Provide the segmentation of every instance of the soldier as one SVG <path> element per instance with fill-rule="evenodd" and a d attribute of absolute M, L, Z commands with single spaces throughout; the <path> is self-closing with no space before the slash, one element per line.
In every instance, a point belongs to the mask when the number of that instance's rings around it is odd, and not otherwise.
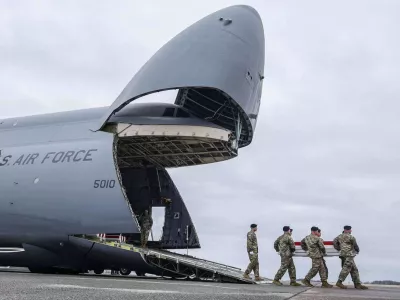
<path fill-rule="evenodd" d="M 283 284 L 280 281 L 283 276 L 286 273 L 287 269 L 289 274 L 290 280 L 290 286 L 300 286 L 302 285 L 296 282 L 296 270 L 292 256 L 295 249 L 295 245 L 293 240 L 291 236 L 293 230 L 288 226 L 284 226 L 283 229 L 284 232 L 283 235 L 279 236 L 274 243 L 274 247 L 276 251 L 280 254 L 281 258 L 281 265 L 274 278 L 273 283 L 280 286 Z"/>
<path fill-rule="evenodd" d="M 259 269 L 258 252 L 258 248 L 257 237 L 255 232 L 257 231 L 257 224 L 251 224 L 250 228 L 252 229 L 247 233 L 247 250 L 250 262 L 243 276 L 245 278 L 250 279 L 250 278 L 249 274 L 253 271 L 254 271 L 255 279 L 256 281 L 260 281 L 261 279 L 259 275 Z"/>
<path fill-rule="evenodd" d="M 340 251 L 340 247 L 338 239 L 339 236 L 337 236 L 333 241 L 333 245 L 336 250 L 339 251 Z M 350 273 L 354 286 L 356 286 L 355 283 L 356 282 L 354 270 L 353 267 L 350 272 Z M 345 257 L 343 257 L 339 255 L 339 257 L 341 261 L 341 267 L 342 269 L 345 261 Z M 357 254 L 359 251 L 358 245 L 355 245 L 355 250 Z M 342 231 L 342 235 L 344 232 L 345 231 Z"/>
<path fill-rule="evenodd" d="M 141 218 L 141 223 L 141 245 L 142 247 L 146 247 L 148 239 L 149 234 L 152 226 L 153 225 L 153 221 L 151 216 L 148 211 L 149 210 L 145 210 L 144 214 Z"/>
<path fill-rule="evenodd" d="M 307 246 L 305 242 L 305 238 L 304 237 L 301 241 L 301 247 L 304 251 L 308 252 L 308 250 Z M 325 270 L 327 278 L 328 278 L 328 270 L 325 259 L 323 258 L 322 257 L 323 261 Z M 321 237 L 321 229 L 318 229 L 317 231 L 317 235 L 321 240 L 323 243 L 323 239 Z"/>
<path fill-rule="evenodd" d="M 326 288 L 330 288 L 334 287 L 327 282 L 327 277 L 326 270 L 324 266 L 323 258 L 326 254 L 326 250 L 324 245 L 322 241 L 318 236 L 318 227 L 313 226 L 311 229 L 311 234 L 305 237 L 304 242 L 309 256 L 312 260 L 312 266 L 310 270 L 302 282 L 305 286 L 313 287 L 310 281 L 315 275 L 319 272 L 322 284 L 322 287 Z"/>
<path fill-rule="evenodd" d="M 326 262 L 324 258 L 322 258 L 326 274 L 327 278 L 329 278 L 328 274 L 328 270 Z M 317 234 L 317 236 L 321 239 L 322 243 L 324 242 L 322 238 L 321 237 L 321 229 L 318 229 Z"/>
<path fill-rule="evenodd" d="M 355 237 L 351 235 L 351 226 L 346 225 L 342 234 L 335 238 L 333 243 L 335 249 L 340 251 L 340 257 L 342 261 L 342 269 L 339 276 L 336 286 L 343 289 L 348 288 L 342 284 L 350 272 L 352 279 L 356 289 L 368 289 L 366 286 L 362 285 L 360 279 L 358 269 L 354 261 L 354 256 L 359 253 L 359 248 L 357 243 Z"/>

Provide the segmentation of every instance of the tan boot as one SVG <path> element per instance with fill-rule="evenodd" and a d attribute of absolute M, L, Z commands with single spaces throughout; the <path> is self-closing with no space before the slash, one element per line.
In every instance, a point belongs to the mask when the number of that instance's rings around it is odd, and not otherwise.
<path fill-rule="evenodd" d="M 255 281 L 262 281 L 261 277 L 259 276 L 255 276 Z"/>
<path fill-rule="evenodd" d="M 355 288 L 358 289 L 368 289 L 368 287 L 363 285 L 359 283 L 360 284 L 355 284 Z"/>
<path fill-rule="evenodd" d="M 301 286 L 301 284 L 296 282 L 297 281 L 291 281 L 290 284 L 290 286 Z"/>
<path fill-rule="evenodd" d="M 273 280 L 273 282 L 272 283 L 278 286 L 282 286 L 283 284 L 278 280 Z"/>
<path fill-rule="evenodd" d="M 324 288 L 331 288 L 334 286 L 330 284 L 326 281 L 322 281 L 322 283 L 321 287 Z"/>
<path fill-rule="evenodd" d="M 342 281 L 338 280 L 336 284 L 336 286 L 342 289 L 347 289 L 347 286 L 343 285 Z"/>
<path fill-rule="evenodd" d="M 310 282 L 308 279 L 303 279 L 302 282 L 305 286 L 312 287 L 314 287 Z"/>
<path fill-rule="evenodd" d="M 243 278 L 247 279 L 251 279 L 249 275 L 250 274 L 244 273 Z"/>

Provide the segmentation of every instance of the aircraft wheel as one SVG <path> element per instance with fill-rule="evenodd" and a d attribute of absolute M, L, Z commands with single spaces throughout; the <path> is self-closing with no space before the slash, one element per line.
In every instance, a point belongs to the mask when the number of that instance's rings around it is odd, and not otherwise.
<path fill-rule="evenodd" d="M 76 270 L 68 269 L 56 269 L 55 272 L 59 274 L 68 275 L 79 275 L 80 272 Z"/>
<path fill-rule="evenodd" d="M 146 273 L 137 271 L 135 271 L 136 275 L 142 277 L 144 277 Z"/>
<path fill-rule="evenodd" d="M 105 269 L 96 269 L 95 268 L 94 273 L 98 275 L 103 274 L 104 270 Z"/>
<path fill-rule="evenodd" d="M 127 276 L 130 275 L 131 271 L 130 269 L 124 268 L 120 268 L 120 271 L 119 271 L 121 275 Z"/>

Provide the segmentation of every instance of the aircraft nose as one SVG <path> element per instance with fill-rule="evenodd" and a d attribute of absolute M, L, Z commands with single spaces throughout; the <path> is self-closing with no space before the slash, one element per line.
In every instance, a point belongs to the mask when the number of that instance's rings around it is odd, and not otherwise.
<path fill-rule="evenodd" d="M 265 44 L 263 24 L 261 18 L 259 14 L 253 7 L 245 5 L 237 5 L 235 6 L 231 6 L 216 12 L 213 15 L 217 17 L 223 29 L 229 32 L 239 38 L 244 42 L 249 45 L 254 49 L 264 53 L 265 49 Z"/>
<path fill-rule="evenodd" d="M 201 19 L 178 34 L 155 53 L 135 75 L 98 123 L 96 130 L 101 130 L 112 114 L 121 109 L 130 102 L 151 93 L 172 89 L 180 89 L 174 104 L 183 106 L 195 116 L 209 120 L 233 132 L 238 124 L 235 123 L 239 114 L 243 127 L 240 137 L 242 145 L 248 145 L 252 139 L 260 104 L 264 71 L 265 49 L 264 30 L 260 16 L 254 8 L 244 5 L 236 5 L 219 10 Z"/>

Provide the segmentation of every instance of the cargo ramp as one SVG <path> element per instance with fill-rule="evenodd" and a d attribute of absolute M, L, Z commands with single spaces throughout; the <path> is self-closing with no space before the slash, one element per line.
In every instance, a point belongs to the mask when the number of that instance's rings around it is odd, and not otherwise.
<path fill-rule="evenodd" d="M 243 271 L 239 268 L 234 267 L 198 258 L 192 256 L 175 253 L 169 251 L 154 249 L 141 249 L 145 254 L 146 261 L 150 264 L 162 270 L 169 272 L 173 272 L 178 275 L 193 279 L 202 280 L 209 280 L 221 282 L 248 283 L 253 283 L 255 281 L 243 278 Z"/>
<path fill-rule="evenodd" d="M 203 280 L 220 282 L 243 283 L 254 284 L 255 282 L 250 279 L 243 278 L 244 271 L 238 268 L 207 260 L 191 256 L 158 249 L 144 248 L 119 241 L 98 241 L 92 240 L 92 242 L 98 243 L 112 247 L 116 247 L 128 251 L 139 252 L 147 264 L 155 268 L 160 272 L 163 277 L 165 273 L 169 278 L 173 273 L 175 278 L 185 278 L 195 280 Z"/>

